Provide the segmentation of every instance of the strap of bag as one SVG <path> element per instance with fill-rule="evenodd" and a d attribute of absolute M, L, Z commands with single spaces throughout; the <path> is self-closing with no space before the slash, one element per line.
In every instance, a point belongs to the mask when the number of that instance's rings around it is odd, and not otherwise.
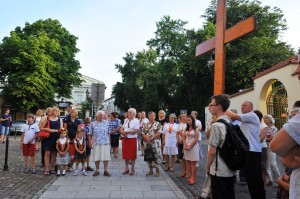
<path fill-rule="evenodd" d="M 50 128 L 50 119 L 51 118 L 47 117 L 47 124 L 45 128 Z"/>
<path fill-rule="evenodd" d="M 147 128 L 149 129 L 145 132 L 145 134 L 149 133 L 150 130 L 155 122 L 149 127 L 151 128 Z M 147 124 L 148 126 L 148 123 Z"/>

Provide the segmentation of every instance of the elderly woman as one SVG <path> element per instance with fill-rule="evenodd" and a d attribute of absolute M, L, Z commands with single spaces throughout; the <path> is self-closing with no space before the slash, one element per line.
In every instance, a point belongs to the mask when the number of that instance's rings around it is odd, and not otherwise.
<path fill-rule="evenodd" d="M 68 133 L 68 138 L 70 139 L 69 148 L 69 152 L 71 160 L 68 170 L 68 172 L 71 172 L 72 170 L 73 165 L 74 161 L 75 153 L 75 146 L 74 142 L 78 128 L 80 124 L 80 122 L 77 118 L 78 112 L 76 109 L 71 109 L 68 117 L 65 118 L 64 123 L 64 128 L 67 129 Z"/>
<path fill-rule="evenodd" d="M 59 119 L 59 109 L 54 107 L 51 111 L 51 115 L 47 119 L 42 121 L 41 126 L 41 131 L 46 131 L 50 132 L 50 137 L 46 139 L 43 140 L 43 144 L 45 152 L 44 160 L 45 166 L 45 170 L 44 174 L 47 176 L 50 174 L 54 174 L 56 173 L 53 168 L 54 164 L 55 164 L 57 151 L 56 148 L 56 142 L 57 140 L 60 136 L 60 130 L 63 126 L 63 123 L 61 119 Z M 47 126 L 47 122 L 51 123 L 50 124 L 50 128 L 46 128 Z M 49 165 L 49 161 L 50 159 L 50 163 Z"/>
<path fill-rule="evenodd" d="M 174 167 L 176 156 L 178 153 L 177 142 L 176 133 L 178 130 L 178 124 L 175 123 L 176 114 L 170 114 L 169 119 L 169 123 L 165 124 L 163 128 L 162 145 L 164 146 L 163 149 L 163 154 L 165 155 L 166 159 L 165 171 L 169 170 L 172 172 L 174 169 Z"/>
<path fill-rule="evenodd" d="M 135 162 L 137 151 L 137 134 L 139 130 L 139 121 L 135 118 L 136 114 L 136 109 L 132 108 L 130 108 L 127 113 L 128 118 L 124 120 L 124 122 L 123 126 L 120 130 L 120 132 L 123 138 L 122 143 L 122 157 L 125 161 L 125 169 L 122 174 L 124 175 L 125 174 L 134 175 L 135 170 L 134 169 Z M 131 169 L 129 173 L 129 170 L 128 165 L 129 163 L 129 159 L 131 162 Z"/>
<path fill-rule="evenodd" d="M 118 158 L 118 155 L 119 139 L 120 134 L 119 131 L 121 123 L 121 121 L 117 118 L 117 114 L 116 112 L 112 112 L 110 115 L 109 126 L 109 130 L 111 141 L 111 146 L 113 150 L 114 158 Z"/>
<path fill-rule="evenodd" d="M 108 161 L 111 160 L 110 153 L 110 149 L 109 128 L 109 123 L 108 121 L 104 119 L 105 113 L 104 111 L 98 111 L 96 115 L 97 120 L 91 123 L 91 134 L 88 135 L 90 146 L 91 148 L 93 144 L 93 152 L 96 169 L 96 170 L 93 175 L 94 176 L 98 176 L 100 173 L 100 161 L 103 161 L 104 169 L 104 176 L 108 176 L 107 177 L 111 176 L 109 172 L 108 171 Z"/>
<path fill-rule="evenodd" d="M 161 129 L 161 125 L 159 122 L 155 121 L 156 114 L 153 112 L 149 112 L 148 115 L 149 122 L 145 125 L 142 131 L 142 135 L 145 141 L 144 146 L 145 144 L 145 148 L 151 147 L 153 149 L 155 157 L 155 161 L 147 161 L 148 167 L 149 165 L 149 170 L 146 174 L 146 176 L 154 175 L 153 174 L 153 168 L 157 169 L 156 170 L 156 174 L 155 175 L 156 177 L 160 176 L 160 172 L 159 169 L 158 164 L 161 163 L 161 143 L 160 139 Z"/>
<path fill-rule="evenodd" d="M 265 183 L 268 185 L 272 185 L 280 175 L 276 160 L 276 154 L 272 152 L 269 148 L 269 144 L 278 130 L 277 129 L 274 125 L 275 121 L 273 117 L 270 115 L 264 115 L 263 117 L 264 123 L 268 126 L 268 130 L 266 138 L 267 146 L 268 146 L 267 151 L 267 168 L 268 176 L 270 177 L 271 181 Z"/>

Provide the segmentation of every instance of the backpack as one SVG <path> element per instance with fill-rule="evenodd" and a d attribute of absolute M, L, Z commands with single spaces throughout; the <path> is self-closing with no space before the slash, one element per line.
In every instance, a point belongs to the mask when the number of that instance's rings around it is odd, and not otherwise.
<path fill-rule="evenodd" d="M 220 119 L 215 122 L 219 122 L 224 124 L 226 128 L 226 131 L 225 140 L 221 149 L 218 145 L 217 150 L 217 154 L 218 152 L 230 170 L 239 170 L 243 168 L 245 168 L 244 167 L 249 150 L 250 147 L 247 138 L 246 138 L 238 125 L 233 125 L 229 123 L 225 120 L 224 119 Z M 217 158 L 216 160 L 216 172 L 217 170 Z"/>

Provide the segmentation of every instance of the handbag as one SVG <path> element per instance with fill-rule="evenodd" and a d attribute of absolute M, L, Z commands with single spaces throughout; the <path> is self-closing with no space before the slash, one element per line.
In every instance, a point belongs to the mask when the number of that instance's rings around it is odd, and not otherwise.
<path fill-rule="evenodd" d="M 152 145 L 148 145 L 147 143 L 145 150 L 144 148 L 144 161 L 155 161 L 155 155 Z M 145 134 L 147 134 L 152 127 L 154 125 L 152 124 Z"/>
<path fill-rule="evenodd" d="M 50 137 L 50 132 L 44 131 L 40 131 L 38 134 L 38 138 L 41 139 L 46 139 Z M 47 124 L 45 128 L 50 128 L 50 124 L 49 117 L 47 117 Z"/>
<path fill-rule="evenodd" d="M 154 151 L 152 147 L 152 145 L 147 145 L 147 146 L 144 150 L 144 161 L 155 161 L 155 155 Z"/>

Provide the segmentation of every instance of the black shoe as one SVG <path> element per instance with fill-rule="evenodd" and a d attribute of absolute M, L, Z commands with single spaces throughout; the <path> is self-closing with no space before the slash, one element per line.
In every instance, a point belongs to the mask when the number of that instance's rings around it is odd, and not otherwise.
<path fill-rule="evenodd" d="M 90 167 L 87 167 L 86 170 L 89 171 L 94 171 L 94 169 Z"/>

